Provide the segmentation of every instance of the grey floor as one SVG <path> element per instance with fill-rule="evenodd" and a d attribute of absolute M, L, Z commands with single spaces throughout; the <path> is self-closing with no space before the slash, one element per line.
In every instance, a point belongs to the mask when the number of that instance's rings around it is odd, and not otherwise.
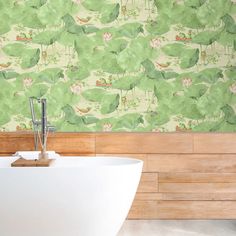
<path fill-rule="evenodd" d="M 125 222 L 118 236 L 236 236 L 236 220 L 177 220 L 130 220 Z"/>

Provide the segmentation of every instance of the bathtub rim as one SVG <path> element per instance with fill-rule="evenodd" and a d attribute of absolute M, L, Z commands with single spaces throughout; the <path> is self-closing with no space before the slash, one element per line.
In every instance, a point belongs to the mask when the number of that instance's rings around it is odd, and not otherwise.
<path fill-rule="evenodd" d="M 58 163 L 59 165 L 53 164 L 49 167 L 11 167 L 11 163 L 18 159 L 18 157 L 10 156 L 1 156 L 0 159 L 0 170 L 3 169 L 45 169 L 70 168 L 72 169 L 77 168 L 87 168 L 91 169 L 106 168 L 119 168 L 123 167 L 140 166 L 140 164 L 143 168 L 144 161 L 140 159 L 127 156 L 109 156 L 106 155 L 102 156 L 67 156 L 53 157 L 54 160 L 60 162 L 65 162 L 65 164 L 63 167 L 63 163 Z M 75 165 L 74 161 L 77 161 L 75 160 L 82 161 L 86 161 L 86 163 L 82 163 L 81 165 Z M 94 162 L 92 161 L 93 159 L 97 162 L 90 165 L 89 161 Z M 4 166 L 4 162 L 7 162 L 6 166 Z M 101 163 L 98 161 L 102 161 Z M 2 163 L 3 161 L 3 165 L 2 167 Z M 71 163 L 69 162 L 72 161 Z"/>

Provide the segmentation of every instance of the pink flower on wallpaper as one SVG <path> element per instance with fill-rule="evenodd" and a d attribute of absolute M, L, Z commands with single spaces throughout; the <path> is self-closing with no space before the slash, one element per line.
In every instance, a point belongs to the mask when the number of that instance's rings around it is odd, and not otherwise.
<path fill-rule="evenodd" d="M 160 40 L 157 38 L 155 38 L 150 41 L 150 45 L 152 48 L 156 48 L 160 46 Z"/>
<path fill-rule="evenodd" d="M 229 90 L 234 94 L 236 94 L 236 83 L 235 83 L 233 84 L 229 87 Z"/>
<path fill-rule="evenodd" d="M 183 86 L 188 88 L 189 87 L 192 85 L 192 79 L 190 78 L 185 78 L 182 80 L 182 84 Z"/>
<path fill-rule="evenodd" d="M 103 126 L 103 131 L 106 132 L 112 131 L 112 124 L 110 123 L 104 123 Z"/>
<path fill-rule="evenodd" d="M 71 92 L 78 95 L 79 94 L 80 94 L 82 89 L 82 85 L 79 83 L 77 83 L 70 86 L 70 88 Z"/>
<path fill-rule="evenodd" d="M 112 38 L 112 34 L 108 32 L 105 32 L 103 35 L 103 40 L 107 42 L 111 40 Z"/>
<path fill-rule="evenodd" d="M 25 78 L 23 81 L 24 86 L 27 88 L 28 88 L 32 85 L 33 81 L 32 78 Z"/>

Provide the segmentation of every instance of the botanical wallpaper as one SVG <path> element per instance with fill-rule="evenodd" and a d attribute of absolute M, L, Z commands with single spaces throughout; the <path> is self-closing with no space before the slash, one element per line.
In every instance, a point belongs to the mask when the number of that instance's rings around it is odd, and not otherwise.
<path fill-rule="evenodd" d="M 0 131 L 31 130 L 32 126 L 28 98 L 32 96 L 48 98 L 48 120 L 60 131 L 128 131 L 146 132 L 201 131 L 236 131 L 236 22 L 236 0 L 0 0 Z"/>

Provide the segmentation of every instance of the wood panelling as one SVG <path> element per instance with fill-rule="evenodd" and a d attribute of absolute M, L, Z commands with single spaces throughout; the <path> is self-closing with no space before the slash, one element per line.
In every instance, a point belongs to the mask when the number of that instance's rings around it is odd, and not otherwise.
<path fill-rule="evenodd" d="M 192 134 L 188 133 L 183 134 L 181 133 L 161 133 L 157 134 L 153 133 L 110 133 L 106 134 L 100 133 L 96 137 L 96 149 L 97 153 L 140 153 L 192 153 L 193 149 Z"/>
<path fill-rule="evenodd" d="M 231 192 L 231 193 L 236 191 L 236 183 L 159 183 L 159 192 L 181 193 L 183 192 L 188 193 L 188 192 L 193 193 L 215 193 L 219 192 L 226 193 Z"/>
<path fill-rule="evenodd" d="M 151 192 L 149 193 L 157 192 L 158 190 L 158 174 L 156 173 L 143 173 L 142 175 L 138 189 L 137 193 L 138 192 Z"/>
<path fill-rule="evenodd" d="M 149 172 L 199 172 L 207 173 L 230 172 L 236 172 L 236 155 L 234 154 L 176 154 L 148 154 L 147 161 L 149 162 L 147 163 L 148 167 L 147 168 Z"/>
<path fill-rule="evenodd" d="M 71 136 L 66 138 L 62 137 L 48 138 L 48 149 L 57 151 L 58 152 L 63 154 L 70 153 L 90 154 L 95 154 L 95 147 L 94 136 L 89 134 L 84 134 L 77 137 L 75 136 Z"/>
<path fill-rule="evenodd" d="M 166 173 L 162 172 L 164 173 L 159 173 L 158 178 L 159 183 L 210 183 L 208 182 L 215 183 L 235 183 L 236 181 L 236 173 L 178 173 L 170 172 Z"/>
<path fill-rule="evenodd" d="M 139 201 L 135 200 L 129 214 L 129 219 L 141 219 L 139 218 L 146 219 L 236 219 L 236 201 Z"/>
<path fill-rule="evenodd" d="M 48 139 L 47 150 L 53 150 L 63 155 L 72 154 L 95 154 L 95 139 L 94 134 L 90 134 L 84 133 L 80 134 L 72 133 L 53 133 L 49 135 Z M 22 133 L 1 133 L 0 138 L 0 155 L 12 154 L 18 151 L 25 151 L 34 150 L 34 140 L 32 132 L 26 133 Z"/>
<path fill-rule="evenodd" d="M 193 134 L 194 149 L 194 153 L 224 153 L 222 154 L 229 153 L 236 153 L 236 134 L 234 133 L 203 133 L 205 134 L 198 133 Z"/>
<path fill-rule="evenodd" d="M 143 201 L 147 201 L 151 200 L 152 201 L 161 200 L 166 201 L 171 200 L 176 201 L 174 200 L 183 201 L 209 201 L 214 200 L 221 201 L 236 200 L 236 190 L 235 192 L 229 193 L 207 193 L 203 192 L 199 193 L 172 193 L 174 192 L 168 193 L 137 193 L 135 199 L 136 200 Z M 206 209 L 203 210 L 207 210 L 207 207 Z"/>
<path fill-rule="evenodd" d="M 33 136 L 28 136 L 20 138 L 14 137 L 0 137 L 0 150 L 1 154 L 10 154 L 14 153 L 19 150 L 26 150 L 24 151 L 32 150 L 34 143 Z"/>
<path fill-rule="evenodd" d="M 143 172 L 136 196 L 131 210 L 129 214 L 129 219 L 236 219 L 236 134 L 202 133 L 55 133 L 49 135 L 48 142 L 48 150 L 54 150 L 64 156 L 112 156 L 136 158 L 140 159 L 144 161 Z M 33 133 L 0 133 L 0 155 L 10 155 L 15 152 L 21 150 L 33 150 Z"/>

